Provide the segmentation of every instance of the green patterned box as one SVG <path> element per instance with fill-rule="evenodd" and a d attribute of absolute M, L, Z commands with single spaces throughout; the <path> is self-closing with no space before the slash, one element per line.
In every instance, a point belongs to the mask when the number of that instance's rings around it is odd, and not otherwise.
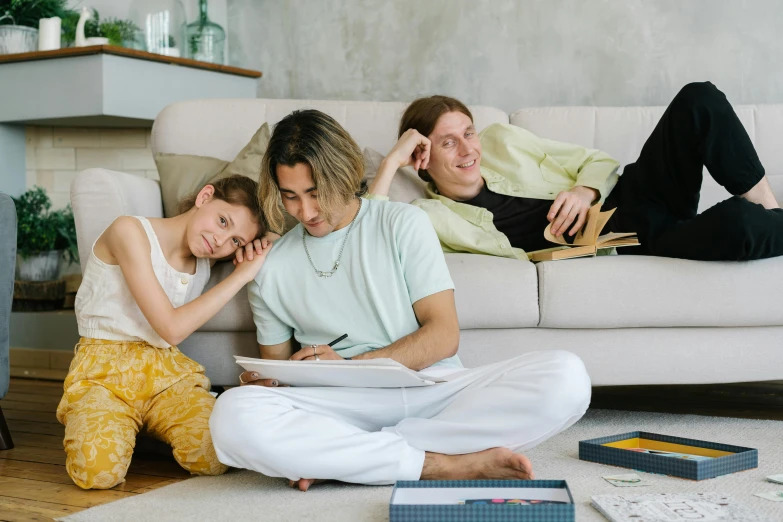
<path fill-rule="evenodd" d="M 579 458 L 583 460 L 642 471 L 679 477 L 694 480 L 702 480 L 758 467 L 758 449 L 730 445 L 645 432 L 636 431 L 617 435 L 587 440 L 579 442 Z M 633 451 L 619 447 L 606 446 L 608 444 L 620 445 L 630 448 L 640 447 L 649 450 L 675 451 L 713 457 L 706 460 L 690 460 Z M 635 439 L 644 439 L 643 446 L 632 446 Z M 678 450 L 674 445 L 686 447 Z"/>
<path fill-rule="evenodd" d="M 573 498 L 565 480 L 472 480 L 436 481 L 420 480 L 418 481 L 398 481 L 392 493 L 390 504 L 390 522 L 571 522 L 575 522 L 575 508 Z M 506 504 L 493 505 L 473 504 L 403 504 L 395 503 L 395 497 L 399 498 L 399 492 L 407 488 L 430 489 L 434 491 L 438 488 L 469 488 L 477 490 L 495 488 L 533 488 L 560 489 L 564 490 L 569 503 L 561 504 L 520 505 Z"/>

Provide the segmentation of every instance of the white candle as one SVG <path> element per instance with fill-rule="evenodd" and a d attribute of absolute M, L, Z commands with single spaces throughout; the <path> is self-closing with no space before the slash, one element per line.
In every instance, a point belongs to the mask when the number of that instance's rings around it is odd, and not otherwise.
<path fill-rule="evenodd" d="M 61 31 L 61 19 L 58 17 L 53 17 L 51 18 L 44 18 L 39 20 L 39 43 L 38 47 L 39 51 L 60 49 Z"/>

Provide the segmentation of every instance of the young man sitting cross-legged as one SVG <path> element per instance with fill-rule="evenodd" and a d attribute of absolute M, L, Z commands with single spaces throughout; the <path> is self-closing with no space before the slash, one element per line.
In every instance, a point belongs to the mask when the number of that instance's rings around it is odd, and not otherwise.
<path fill-rule="evenodd" d="M 261 198 L 271 230 L 283 228 L 281 205 L 300 222 L 274 245 L 261 272 L 248 288 L 262 358 L 302 360 L 391 358 L 412 369 L 442 376 L 453 373 L 449 381 L 426 387 L 404 389 L 316 387 L 287 387 L 273 379 L 260 380 L 257 374 L 246 372 L 239 377 L 242 385 L 219 396 L 209 424 L 219 461 L 231 466 L 255 470 L 272 477 L 285 477 L 304 491 L 318 478 L 365 484 L 391 484 L 398 480 L 495 478 L 500 479 L 532 479 L 532 463 L 518 452 L 532 447 L 574 424 L 585 412 L 590 402 L 590 381 L 581 359 L 565 351 L 540 351 L 465 371 L 458 358 L 459 331 L 452 283 L 437 236 L 426 214 L 412 205 L 363 199 L 363 165 L 359 147 L 336 121 L 319 111 L 293 112 L 276 126 L 262 165 Z M 349 336 L 333 348 L 325 344 L 345 333 Z M 519 346 L 521 353 L 534 347 Z"/>

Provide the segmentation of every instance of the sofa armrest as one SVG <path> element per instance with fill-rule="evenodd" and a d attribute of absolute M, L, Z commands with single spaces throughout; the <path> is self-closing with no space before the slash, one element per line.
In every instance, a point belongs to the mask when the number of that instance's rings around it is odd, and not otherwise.
<path fill-rule="evenodd" d="M 11 198 L 5 194 L 0 193 L 0 400 L 6 395 L 9 383 L 9 336 L 13 293 L 14 285 L 17 243 L 17 218 L 14 204 Z"/>
<path fill-rule="evenodd" d="M 135 215 L 147 217 L 163 217 L 163 212 L 160 186 L 157 181 L 130 174 L 98 168 L 81 171 L 71 183 L 71 201 L 75 219 L 81 268 L 83 272 L 93 244 L 103 231 L 118 217 L 124 215 Z"/>

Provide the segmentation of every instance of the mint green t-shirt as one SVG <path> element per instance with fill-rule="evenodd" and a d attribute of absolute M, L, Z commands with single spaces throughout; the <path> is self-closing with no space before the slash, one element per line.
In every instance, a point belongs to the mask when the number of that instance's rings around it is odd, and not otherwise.
<path fill-rule="evenodd" d="M 302 238 L 303 228 L 300 223 L 275 243 L 258 275 L 247 287 L 259 344 L 268 345 L 283 343 L 293 336 L 301 345 L 326 344 L 347 333 L 348 337 L 333 347 L 342 357 L 351 357 L 387 346 L 417 330 L 419 326 L 412 305 L 420 299 L 454 287 L 435 231 L 425 212 L 408 204 L 363 199 L 361 208 L 350 234 L 348 226 L 319 239 L 306 234 L 307 249 L 317 270 L 330 271 L 348 234 L 338 270 L 329 278 L 318 277 L 307 256 Z M 440 361 L 439 365 L 462 366 L 457 355 Z"/>

